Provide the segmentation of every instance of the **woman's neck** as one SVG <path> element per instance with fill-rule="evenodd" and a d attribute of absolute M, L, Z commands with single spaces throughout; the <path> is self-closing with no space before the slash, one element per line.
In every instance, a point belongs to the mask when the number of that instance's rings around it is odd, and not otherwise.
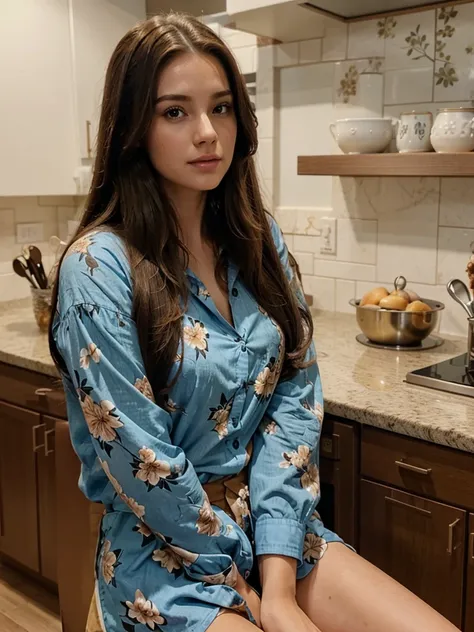
<path fill-rule="evenodd" d="M 166 191 L 172 202 L 176 212 L 179 224 L 182 239 L 185 245 L 191 252 L 201 250 L 203 245 L 202 223 L 207 193 L 193 190 L 168 186 Z"/>

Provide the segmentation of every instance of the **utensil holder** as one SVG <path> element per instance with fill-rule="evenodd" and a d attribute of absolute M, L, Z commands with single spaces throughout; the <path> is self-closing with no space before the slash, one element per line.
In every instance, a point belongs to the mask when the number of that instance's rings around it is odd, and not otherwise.
<path fill-rule="evenodd" d="M 467 356 L 466 367 L 469 372 L 474 372 L 474 318 L 468 318 L 468 339 Z"/>
<path fill-rule="evenodd" d="M 31 287 L 32 302 L 35 319 L 40 331 L 47 332 L 51 317 L 52 288 L 40 289 Z"/>

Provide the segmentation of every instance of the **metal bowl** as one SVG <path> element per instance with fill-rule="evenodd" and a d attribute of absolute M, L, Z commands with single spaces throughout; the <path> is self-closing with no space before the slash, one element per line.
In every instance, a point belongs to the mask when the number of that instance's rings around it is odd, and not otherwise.
<path fill-rule="evenodd" d="M 440 312 L 446 307 L 443 303 L 422 298 L 423 302 L 430 306 L 432 311 L 426 312 L 411 312 L 381 309 L 373 309 L 369 307 L 359 307 L 360 300 L 353 299 L 349 302 L 356 310 L 356 318 L 361 331 L 373 342 L 386 345 L 398 345 L 405 346 L 418 344 L 427 337 L 435 328 L 439 322 Z"/>

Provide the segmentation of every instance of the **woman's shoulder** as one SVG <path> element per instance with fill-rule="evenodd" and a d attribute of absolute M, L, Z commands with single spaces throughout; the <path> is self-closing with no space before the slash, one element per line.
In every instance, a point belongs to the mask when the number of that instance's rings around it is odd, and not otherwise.
<path fill-rule="evenodd" d="M 132 287 L 131 269 L 126 245 L 121 237 L 109 229 L 98 229 L 87 233 L 72 243 L 67 250 L 60 267 L 59 278 L 58 296 L 61 313 L 65 313 L 72 305 L 83 304 L 95 305 L 121 312 L 126 315 L 130 315 L 132 311 L 133 292 Z"/>

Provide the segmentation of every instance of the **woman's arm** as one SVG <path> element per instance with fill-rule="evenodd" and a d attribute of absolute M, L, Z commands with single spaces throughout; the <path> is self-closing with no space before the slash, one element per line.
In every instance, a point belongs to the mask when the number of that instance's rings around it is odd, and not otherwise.
<path fill-rule="evenodd" d="M 306 523 L 314 511 L 320 495 L 318 460 L 318 449 L 323 409 L 321 384 L 317 365 L 315 361 L 309 368 L 300 371 L 290 380 L 279 382 L 269 403 L 264 420 L 254 438 L 254 450 L 250 473 L 250 489 L 252 513 L 255 531 L 255 545 L 259 561 L 264 601 L 268 595 L 286 595 L 294 600 L 295 596 L 297 565 L 302 562 Z M 288 258 L 288 252 L 278 226 L 273 221 L 272 230 L 282 264 L 293 287 L 298 288 Z M 316 358 L 312 345 L 307 354 L 307 360 Z M 302 293 L 297 289 L 299 301 L 305 301 Z"/>

